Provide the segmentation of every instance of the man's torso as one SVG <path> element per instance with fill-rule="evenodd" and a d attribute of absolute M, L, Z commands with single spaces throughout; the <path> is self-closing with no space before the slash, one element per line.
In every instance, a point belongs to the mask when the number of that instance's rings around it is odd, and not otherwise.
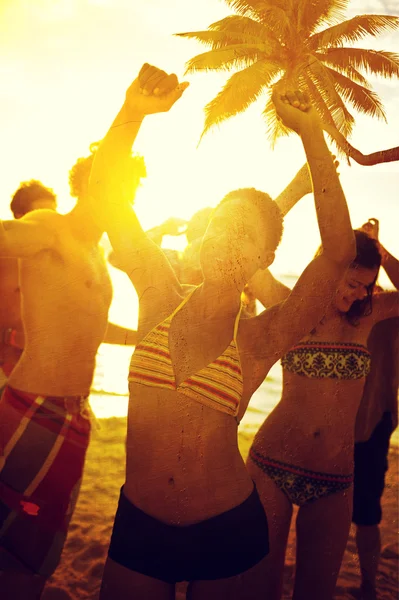
<path fill-rule="evenodd" d="M 112 295 L 112 288 L 103 256 L 97 243 L 83 241 L 71 230 L 69 215 L 53 215 L 51 226 L 56 227 L 57 235 L 54 247 L 40 252 L 31 258 L 20 260 L 20 279 L 22 315 L 26 336 L 24 352 L 10 380 L 10 384 L 18 389 L 50 395 L 79 395 L 88 393 L 93 375 L 96 354 L 105 332 Z"/>

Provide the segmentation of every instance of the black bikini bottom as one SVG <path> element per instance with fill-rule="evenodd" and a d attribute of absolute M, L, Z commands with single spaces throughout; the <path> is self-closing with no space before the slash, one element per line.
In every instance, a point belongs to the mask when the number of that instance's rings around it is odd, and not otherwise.
<path fill-rule="evenodd" d="M 235 576 L 247 570 L 259 562 L 269 551 L 267 518 L 255 487 L 250 496 L 239 506 L 201 522 L 190 525 L 181 526 L 169 525 L 150 516 L 132 504 L 125 496 L 122 487 L 109 549 L 109 558 L 133 571 L 170 583 L 183 581 L 212 580 Z"/>

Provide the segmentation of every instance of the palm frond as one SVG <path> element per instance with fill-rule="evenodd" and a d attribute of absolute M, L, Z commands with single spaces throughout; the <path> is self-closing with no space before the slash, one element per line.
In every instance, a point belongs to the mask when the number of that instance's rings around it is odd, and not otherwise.
<path fill-rule="evenodd" d="M 288 85 L 307 90 L 319 114 L 332 136 L 349 136 L 355 122 L 348 105 L 368 115 L 386 118 L 381 100 L 368 84 L 367 74 L 380 75 L 387 78 L 399 76 L 399 53 L 344 47 L 346 41 L 349 46 L 368 35 L 372 36 L 399 28 L 399 16 L 387 15 L 362 15 L 340 22 L 351 0 L 225 0 L 226 4 L 237 13 L 211 24 L 206 31 L 198 31 L 175 34 L 185 38 L 194 39 L 211 49 L 187 62 L 187 72 L 242 69 L 232 75 L 218 95 L 205 108 L 205 122 L 203 135 L 212 126 L 246 109 L 267 88 L 268 98 L 263 112 L 269 140 L 274 144 L 278 137 L 290 133 L 278 119 L 271 97 L 271 86 L 279 76 Z"/>
<path fill-rule="evenodd" d="M 296 0 L 225 0 L 225 3 L 235 11 L 241 15 L 248 16 L 254 15 L 257 16 L 261 15 L 265 11 L 278 9 L 287 13 L 292 11 L 295 4 Z"/>
<path fill-rule="evenodd" d="M 174 34 L 175 36 L 190 39 L 194 39 L 203 44 L 210 46 L 214 50 L 228 47 L 233 45 L 249 43 L 247 44 L 264 44 L 263 39 L 259 37 L 252 36 L 246 33 L 217 31 L 204 30 L 202 31 L 179 33 Z"/>
<path fill-rule="evenodd" d="M 372 117 L 377 117 L 386 121 L 387 121 L 385 112 L 381 101 L 378 95 L 373 91 L 364 86 L 357 84 L 344 75 L 327 67 L 328 70 L 334 79 L 337 88 L 340 94 L 346 101 L 350 102 L 357 111 L 362 112 Z"/>
<path fill-rule="evenodd" d="M 297 19 L 297 29 L 303 39 L 314 32 L 321 23 L 331 25 L 344 18 L 345 12 L 350 0 L 298 0 Z"/>
<path fill-rule="evenodd" d="M 304 73 L 304 78 L 305 88 L 311 100 L 312 104 L 316 109 L 319 115 L 323 122 L 327 123 L 334 127 L 336 127 L 335 123 L 329 108 L 323 96 L 310 76 Z"/>
<path fill-rule="evenodd" d="M 353 128 L 354 123 L 354 119 L 348 110 L 336 89 L 335 82 L 328 70 L 315 56 L 310 56 L 306 71 L 318 88 L 326 103 L 333 118 L 337 128 L 345 137 L 349 136 Z"/>
<path fill-rule="evenodd" d="M 350 79 L 362 85 L 368 86 L 368 82 L 366 78 L 356 69 L 348 62 L 346 56 L 343 61 L 338 60 L 340 59 L 335 60 L 333 55 L 330 56 L 330 54 L 326 52 L 322 53 L 320 52 L 316 52 L 315 55 L 319 61 L 326 65 L 331 67 L 335 70 L 345 75 Z"/>
<path fill-rule="evenodd" d="M 240 15 L 247 16 L 256 16 L 258 12 L 261 8 L 263 4 L 262 0 L 225 0 L 225 3 L 236 12 Z"/>
<path fill-rule="evenodd" d="M 240 33 L 252 36 L 261 39 L 263 43 L 269 43 L 276 44 L 278 41 L 272 29 L 266 24 L 260 22 L 252 18 L 238 15 L 231 15 L 210 25 L 208 29 L 222 32 L 226 32 L 233 35 L 237 33 Z"/>
<path fill-rule="evenodd" d="M 220 70 L 229 70 L 233 68 L 241 68 L 250 66 L 259 59 L 269 58 L 267 53 L 262 45 L 241 44 L 237 44 L 227 47 L 202 53 L 190 59 L 186 64 L 186 73 L 191 73 L 199 71 Z"/>
<path fill-rule="evenodd" d="M 345 156 L 346 154 L 342 147 L 337 142 L 334 136 L 329 132 L 336 132 L 340 135 L 330 110 L 322 94 L 309 76 L 304 74 L 305 87 L 311 99 L 313 105 L 316 109 L 323 123 L 326 127 L 329 138 L 336 146 L 338 154 Z"/>
<path fill-rule="evenodd" d="M 277 76 L 281 69 L 279 65 L 275 63 L 262 60 L 231 76 L 223 88 L 218 94 L 205 108 L 205 115 L 206 115 L 203 135 L 213 126 L 246 109 L 252 103 L 256 100 L 266 86 Z"/>
<path fill-rule="evenodd" d="M 177 36 L 196 39 L 201 43 L 209 45 L 214 49 L 225 47 L 234 44 L 259 44 L 270 45 L 270 51 L 277 50 L 279 43 L 277 39 L 269 28 L 255 20 L 237 15 L 231 15 L 213 23 L 204 31 L 191 31 L 183 33 L 176 33 Z"/>
<path fill-rule="evenodd" d="M 309 38 L 309 48 L 314 50 L 326 48 L 332 46 L 340 46 L 345 42 L 353 43 L 363 38 L 368 35 L 376 36 L 377 34 L 385 31 L 394 30 L 399 27 L 399 17 L 391 15 L 360 15 L 328 28 L 313 35 Z"/>
<path fill-rule="evenodd" d="M 324 50 L 323 55 L 328 57 L 327 62 L 331 62 L 332 66 L 340 67 L 344 71 L 347 66 L 362 70 L 368 73 L 382 76 L 386 78 L 399 77 L 399 54 L 386 51 L 367 50 L 358 48 L 331 48 Z"/>
<path fill-rule="evenodd" d="M 250 17 L 268 27 L 274 34 L 277 39 L 281 40 L 286 38 L 292 23 L 295 13 L 296 0 L 224 0 L 227 4 L 242 16 Z"/>

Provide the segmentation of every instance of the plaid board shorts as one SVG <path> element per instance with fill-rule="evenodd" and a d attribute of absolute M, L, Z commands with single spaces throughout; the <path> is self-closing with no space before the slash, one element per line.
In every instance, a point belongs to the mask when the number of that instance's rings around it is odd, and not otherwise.
<path fill-rule="evenodd" d="M 77 501 L 90 434 L 91 425 L 87 412 L 81 409 L 84 403 L 82 398 L 45 397 L 18 391 L 6 385 L 0 400 L 0 548 L 23 569 L 47 577 L 54 572 L 59 563 L 69 524 Z"/>

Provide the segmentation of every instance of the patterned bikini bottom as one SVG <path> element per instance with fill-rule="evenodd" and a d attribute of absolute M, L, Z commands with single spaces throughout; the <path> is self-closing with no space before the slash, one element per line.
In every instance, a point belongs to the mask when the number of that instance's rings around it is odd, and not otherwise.
<path fill-rule="evenodd" d="M 292 465 L 264 456 L 251 447 L 250 454 L 250 458 L 284 493 L 292 503 L 300 506 L 349 488 L 353 482 L 353 474 L 347 475 L 332 474 L 317 472 Z"/>

